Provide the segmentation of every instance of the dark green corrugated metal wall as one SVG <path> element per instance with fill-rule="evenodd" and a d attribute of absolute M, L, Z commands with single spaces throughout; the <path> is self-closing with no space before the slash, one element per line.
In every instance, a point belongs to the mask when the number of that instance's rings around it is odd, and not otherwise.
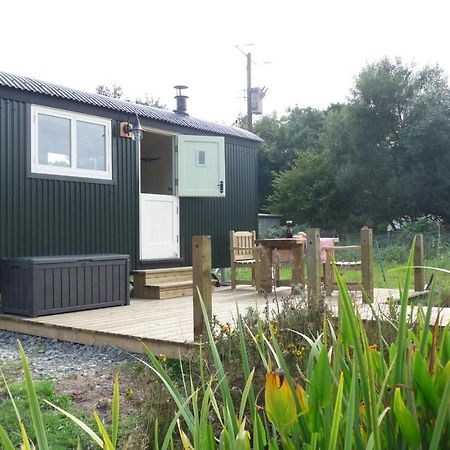
<path fill-rule="evenodd" d="M 28 177 L 27 166 L 29 148 L 27 143 L 30 125 L 28 105 L 22 102 L 0 99 L 0 257 L 76 254 L 111 253 L 128 253 L 134 261 L 136 249 L 136 220 L 135 195 L 136 185 L 135 168 L 136 164 L 134 142 L 116 138 L 117 123 L 113 121 L 113 157 L 115 169 L 115 184 L 105 184 L 46 178 Z"/>
<path fill-rule="evenodd" d="M 130 254 L 131 268 L 138 267 L 137 205 L 136 155 L 135 142 L 118 137 L 118 120 L 112 120 L 114 184 L 97 183 L 87 181 L 47 178 L 28 175 L 30 119 L 28 103 L 0 98 L 0 257 L 73 254 L 122 253 Z M 191 235 L 204 234 L 212 236 L 213 266 L 218 267 L 229 266 L 228 235 L 230 229 L 251 230 L 257 228 L 257 184 L 256 179 L 257 143 L 226 137 L 226 198 L 180 198 L 180 226 L 181 252 L 184 264 L 191 264 Z M 154 123 L 148 125 L 186 134 L 190 130 Z"/>

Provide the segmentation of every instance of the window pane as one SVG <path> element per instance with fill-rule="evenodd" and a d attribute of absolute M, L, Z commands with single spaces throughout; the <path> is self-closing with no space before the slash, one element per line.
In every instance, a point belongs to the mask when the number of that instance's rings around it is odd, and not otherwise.
<path fill-rule="evenodd" d="M 93 170 L 106 171 L 106 142 L 105 135 L 106 133 L 105 126 L 101 125 L 79 121 L 77 121 L 77 167 L 81 169 L 88 169 Z"/>
<path fill-rule="evenodd" d="M 205 166 L 206 164 L 206 152 L 204 151 L 198 150 L 198 154 L 197 165 L 200 166 Z"/>
<path fill-rule="evenodd" d="M 66 167 L 71 167 L 70 144 L 70 120 L 68 119 L 41 114 L 38 114 L 38 160 L 39 164 Z"/>

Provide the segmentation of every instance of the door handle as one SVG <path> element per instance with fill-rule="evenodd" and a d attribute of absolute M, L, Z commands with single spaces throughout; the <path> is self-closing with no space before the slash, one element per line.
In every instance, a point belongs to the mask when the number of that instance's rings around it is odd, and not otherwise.
<path fill-rule="evenodd" d="M 219 189 L 219 192 L 222 193 L 224 192 L 224 184 L 223 180 L 221 180 L 218 185 Z"/>

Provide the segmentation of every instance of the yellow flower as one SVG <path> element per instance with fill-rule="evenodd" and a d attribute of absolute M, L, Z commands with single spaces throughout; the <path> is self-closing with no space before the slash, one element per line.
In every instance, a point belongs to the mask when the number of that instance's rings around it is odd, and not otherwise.
<path fill-rule="evenodd" d="M 365 405 L 364 403 L 360 403 L 359 408 L 359 413 L 365 420 L 366 418 L 366 410 Z"/>
<path fill-rule="evenodd" d="M 132 388 L 130 387 L 126 389 L 125 393 L 127 397 L 129 397 L 133 396 L 134 393 Z"/>
<path fill-rule="evenodd" d="M 287 380 L 285 380 L 283 369 L 277 369 L 276 371 L 270 372 L 266 375 L 265 394 L 265 407 L 268 418 L 271 422 L 278 426 L 289 426 L 293 424 L 297 417 L 297 410 L 293 392 Z"/>
<path fill-rule="evenodd" d="M 167 355 L 163 354 L 160 354 L 159 357 L 160 361 L 164 364 L 167 360 Z"/>

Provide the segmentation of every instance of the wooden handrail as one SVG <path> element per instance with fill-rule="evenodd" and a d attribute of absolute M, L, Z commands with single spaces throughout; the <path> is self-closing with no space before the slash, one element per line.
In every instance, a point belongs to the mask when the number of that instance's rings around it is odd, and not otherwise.
<path fill-rule="evenodd" d="M 327 251 L 330 250 L 360 250 L 362 246 L 358 245 L 349 245 L 347 246 L 326 246 L 322 247 L 322 249 Z"/>

